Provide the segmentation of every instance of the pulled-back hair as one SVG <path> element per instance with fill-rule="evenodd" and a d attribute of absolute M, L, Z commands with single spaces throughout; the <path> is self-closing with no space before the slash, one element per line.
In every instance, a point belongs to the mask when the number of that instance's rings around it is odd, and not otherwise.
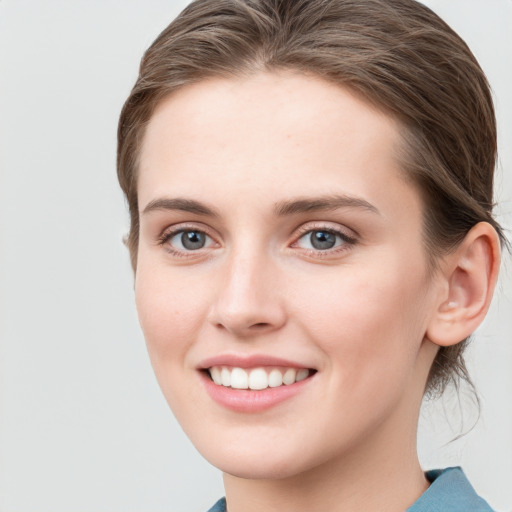
<path fill-rule="evenodd" d="M 138 158 L 146 127 L 157 105 L 168 95 L 180 88 L 211 77 L 235 78 L 265 71 L 293 70 L 316 76 L 350 89 L 399 121 L 403 143 L 400 155 L 402 170 L 421 195 L 424 207 L 424 242 L 431 270 L 435 272 L 437 259 L 456 247 L 472 227 L 482 220 L 490 223 L 504 242 L 502 230 L 493 217 L 493 179 L 497 148 L 496 123 L 490 89 L 484 73 L 464 41 L 430 9 L 413 0 L 195 0 L 155 40 L 142 59 L 139 76 L 122 110 L 118 130 L 118 179 L 128 201 L 131 223 L 127 243 L 135 271 L 139 234 L 139 215 L 137 193 Z M 440 348 L 430 372 L 427 392 L 442 392 L 449 381 L 469 380 L 463 357 L 467 339 L 453 346 Z"/>

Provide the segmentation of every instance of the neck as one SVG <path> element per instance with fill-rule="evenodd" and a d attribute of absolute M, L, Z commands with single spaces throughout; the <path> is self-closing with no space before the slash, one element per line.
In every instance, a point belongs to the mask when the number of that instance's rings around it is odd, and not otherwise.
<path fill-rule="evenodd" d="M 377 454 L 371 450 L 377 446 L 365 443 L 365 454 L 358 450 L 331 460 L 308 471 L 288 478 L 268 480 L 243 479 L 232 475 L 224 474 L 224 481 L 229 512 L 254 512 L 264 510 L 270 512 L 299 512 L 317 510 L 324 512 L 357 512 L 364 511 L 392 512 L 408 509 L 429 486 L 417 459 L 415 434 L 405 447 L 404 439 L 396 439 L 397 443 L 389 443 L 389 439 L 385 450 L 380 449 Z"/>

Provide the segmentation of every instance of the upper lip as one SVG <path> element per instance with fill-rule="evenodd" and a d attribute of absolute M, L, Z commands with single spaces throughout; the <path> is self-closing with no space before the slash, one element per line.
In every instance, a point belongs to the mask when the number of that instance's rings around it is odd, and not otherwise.
<path fill-rule="evenodd" d="M 268 355 L 246 355 L 222 354 L 205 359 L 198 364 L 198 369 L 207 369 L 216 366 L 226 366 L 244 368 L 252 368 L 266 366 L 277 366 L 294 368 L 298 369 L 311 367 L 298 362 L 272 356 Z"/>

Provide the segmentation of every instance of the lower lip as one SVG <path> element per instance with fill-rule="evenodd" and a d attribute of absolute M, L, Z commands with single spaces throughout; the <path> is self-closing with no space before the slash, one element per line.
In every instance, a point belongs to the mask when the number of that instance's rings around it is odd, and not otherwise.
<path fill-rule="evenodd" d="M 217 403 L 224 407 L 237 412 L 251 413 L 264 411 L 273 407 L 293 397 L 302 391 L 312 380 L 313 376 L 290 385 L 283 385 L 273 388 L 267 388 L 263 390 L 240 390 L 215 384 L 205 373 L 202 373 L 202 379 L 206 389 L 211 398 Z"/>

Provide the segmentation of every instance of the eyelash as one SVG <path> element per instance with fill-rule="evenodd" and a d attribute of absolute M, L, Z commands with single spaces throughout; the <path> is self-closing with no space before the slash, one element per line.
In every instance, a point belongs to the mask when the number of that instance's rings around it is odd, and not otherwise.
<path fill-rule="evenodd" d="M 340 229 L 336 229 L 330 226 L 318 224 L 313 226 L 307 225 L 301 227 L 294 236 L 294 242 L 289 246 L 295 248 L 300 241 L 307 235 L 316 232 L 321 232 L 333 235 L 342 242 L 333 248 L 321 249 L 302 249 L 305 254 L 318 258 L 325 258 L 348 250 L 357 243 L 357 237 L 349 235 Z M 158 238 L 158 245 L 163 246 L 172 256 L 182 258 L 189 258 L 197 256 L 202 253 L 202 249 L 208 249 L 208 247 L 203 247 L 196 250 L 183 250 L 174 248 L 169 242 L 177 235 L 189 232 L 193 232 L 204 235 L 215 242 L 214 237 L 209 234 L 207 230 L 191 225 L 180 225 L 171 230 L 164 231 Z"/>
<path fill-rule="evenodd" d="M 203 248 L 185 251 L 175 248 L 169 243 L 175 236 L 189 232 L 189 233 L 193 232 L 204 235 L 214 241 L 214 237 L 209 234 L 206 229 L 191 225 L 189 226 L 185 225 L 181 225 L 169 230 L 164 231 L 158 238 L 158 245 L 165 246 L 165 248 L 172 256 L 182 258 L 188 258 L 196 256 L 201 252 Z"/>
<path fill-rule="evenodd" d="M 314 226 L 308 225 L 302 226 L 299 230 L 291 247 L 296 247 L 300 240 L 301 240 L 307 235 L 317 232 L 327 233 L 333 235 L 342 242 L 333 248 L 323 249 L 302 249 L 308 255 L 317 258 L 324 258 L 339 254 L 348 250 L 357 243 L 357 237 L 348 234 L 342 230 L 321 224 L 313 225 Z"/>

